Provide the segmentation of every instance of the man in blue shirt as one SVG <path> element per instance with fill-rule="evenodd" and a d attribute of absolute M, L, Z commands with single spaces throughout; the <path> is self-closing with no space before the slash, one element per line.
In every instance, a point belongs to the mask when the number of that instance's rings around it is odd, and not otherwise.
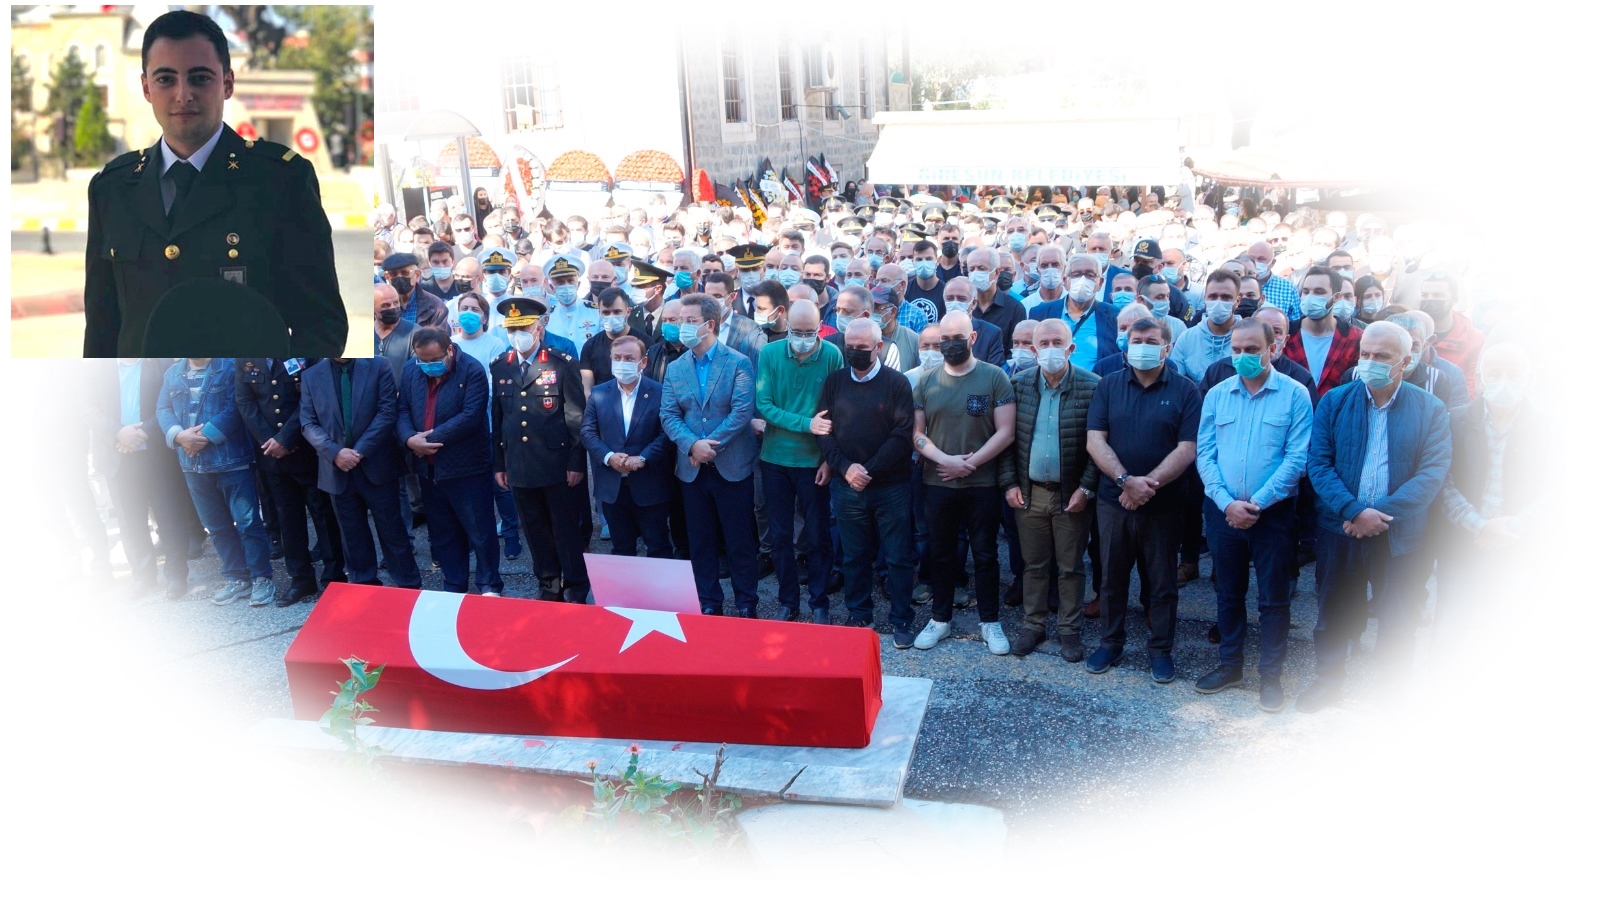
<path fill-rule="evenodd" d="M 1252 560 L 1256 569 L 1260 618 L 1260 707 L 1267 712 L 1280 711 L 1284 701 L 1280 675 L 1287 648 L 1294 555 L 1294 497 L 1305 466 L 1312 420 L 1312 407 L 1308 390 L 1271 366 L 1273 331 L 1264 321 L 1238 318 L 1232 326 L 1232 364 L 1237 373 L 1205 395 L 1198 434 L 1197 465 L 1205 490 L 1206 533 L 1211 548 L 1220 637 L 1219 666 L 1196 681 L 1197 692 L 1212 693 L 1242 683 L 1246 624 L 1245 604 Z"/>

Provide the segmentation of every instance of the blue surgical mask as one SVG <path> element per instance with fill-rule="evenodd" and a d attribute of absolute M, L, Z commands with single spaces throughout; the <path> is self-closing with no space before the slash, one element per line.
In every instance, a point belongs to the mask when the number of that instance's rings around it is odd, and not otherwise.
<path fill-rule="evenodd" d="M 569 306 L 577 300 L 578 294 L 578 287 L 574 284 L 564 284 L 555 286 L 554 295 L 558 302 L 565 306 Z"/>
<path fill-rule="evenodd" d="M 1206 314 L 1209 321 L 1214 324 L 1220 325 L 1226 323 L 1234 316 L 1234 304 L 1227 300 L 1206 301 Z"/>
<path fill-rule="evenodd" d="M 674 322 L 663 322 L 661 326 L 661 333 L 663 340 L 673 343 L 677 343 L 679 339 L 679 324 Z"/>
<path fill-rule="evenodd" d="M 1254 378 L 1260 376 L 1265 369 L 1265 365 L 1262 355 L 1258 354 L 1232 353 L 1232 364 L 1236 372 L 1244 378 Z"/>
<path fill-rule="evenodd" d="M 795 354 L 803 356 L 809 353 L 816 345 L 818 338 L 816 335 L 801 337 L 792 334 L 788 336 L 791 349 Z"/>
<path fill-rule="evenodd" d="M 1040 286 L 1045 289 L 1054 290 L 1060 289 L 1064 282 L 1064 274 L 1060 268 L 1040 269 L 1039 280 Z"/>
<path fill-rule="evenodd" d="M 973 271 L 968 276 L 975 290 L 980 293 L 987 291 L 992 286 L 993 280 L 993 273 L 986 271 Z"/>
<path fill-rule="evenodd" d="M 483 318 L 479 313 L 472 311 L 460 312 L 459 319 L 463 332 L 467 334 L 474 334 L 478 332 L 483 323 Z"/>
<path fill-rule="evenodd" d="M 850 287 L 865 287 L 865 279 L 861 278 L 846 278 L 844 282 L 845 286 Z"/>
<path fill-rule="evenodd" d="M 869 253 L 867 259 L 871 267 L 875 270 L 879 268 L 883 263 L 883 256 L 876 253 Z"/>
<path fill-rule="evenodd" d="M 870 319 L 877 325 L 882 328 L 884 324 L 884 315 L 880 313 L 870 313 Z"/>
<path fill-rule="evenodd" d="M 840 257 L 831 259 L 831 269 L 835 277 L 843 277 L 847 270 L 849 263 L 849 259 L 844 257 Z"/>
<path fill-rule="evenodd" d="M 775 279 L 786 289 L 792 287 L 800 281 L 801 277 L 800 272 L 788 269 L 778 270 Z"/>
<path fill-rule="evenodd" d="M 675 273 L 674 278 L 674 282 L 677 288 L 681 291 L 688 291 L 692 289 L 694 285 L 694 277 L 692 273 L 680 271 Z"/>
<path fill-rule="evenodd" d="M 1152 301 L 1152 310 L 1157 316 L 1164 317 L 1170 314 L 1171 304 L 1169 298 L 1157 301 Z"/>
<path fill-rule="evenodd" d="M 447 373 L 447 362 L 443 360 L 432 362 L 423 362 L 419 360 L 417 364 L 423 374 L 429 377 L 440 377 Z"/>
<path fill-rule="evenodd" d="M 1257 279 L 1263 283 L 1269 278 L 1270 272 L 1270 266 L 1268 262 L 1256 261 L 1255 268 Z"/>
<path fill-rule="evenodd" d="M 1364 382 L 1371 389 L 1381 389 L 1392 383 L 1391 366 L 1380 361 L 1371 359 L 1358 361 L 1355 366 L 1354 377 Z"/>
<path fill-rule="evenodd" d="M 492 294 L 497 296 L 502 295 L 508 290 L 510 281 L 509 275 L 504 273 L 494 272 L 492 273 L 485 273 L 484 278 L 485 287 Z"/>
<path fill-rule="evenodd" d="M 1117 344 L 1119 351 L 1126 352 L 1128 348 L 1128 332 L 1122 330 L 1117 337 Z"/>
<path fill-rule="evenodd" d="M 936 262 L 933 260 L 918 260 L 913 262 L 912 268 L 914 276 L 920 279 L 927 279 L 936 276 Z"/>
<path fill-rule="evenodd" d="M 1098 260 L 1099 266 L 1102 273 L 1106 272 L 1110 258 L 1108 253 L 1093 253 L 1094 257 Z"/>
<path fill-rule="evenodd" d="M 612 315 L 608 316 L 602 316 L 601 322 L 603 330 L 608 334 L 613 336 L 621 333 L 625 328 L 627 323 L 625 316 Z"/>
<path fill-rule="evenodd" d="M 1026 245 L 1027 236 L 1023 233 L 1017 232 L 1011 232 L 1007 238 L 1007 245 L 1012 252 L 1020 252 Z"/>
<path fill-rule="evenodd" d="M 1315 320 L 1320 320 L 1328 315 L 1328 298 L 1323 296 L 1308 294 L 1301 298 L 1300 308 L 1305 317 Z"/>
<path fill-rule="evenodd" d="M 968 312 L 970 309 L 970 303 L 965 301 L 951 300 L 946 299 L 946 314 L 961 312 Z"/>
<path fill-rule="evenodd" d="M 1133 344 L 1129 343 L 1126 352 L 1129 366 L 1137 370 L 1146 371 L 1151 370 L 1159 366 L 1162 361 L 1162 346 L 1155 344 Z"/>
<path fill-rule="evenodd" d="M 1175 285 L 1180 278 L 1180 270 L 1175 266 L 1165 266 L 1160 271 L 1160 277 L 1169 284 Z"/>
<path fill-rule="evenodd" d="M 1339 319 L 1348 321 L 1354 314 L 1355 306 L 1350 300 L 1338 300 L 1333 305 L 1331 311 L 1334 316 Z"/>
<path fill-rule="evenodd" d="M 1112 304 L 1114 309 L 1119 312 L 1133 302 L 1135 295 L 1130 291 L 1123 290 L 1113 292 L 1111 296 Z"/>
<path fill-rule="evenodd" d="M 435 266 L 430 268 L 430 273 L 433 279 L 440 282 L 450 280 L 452 276 L 452 268 L 448 266 Z"/>
<path fill-rule="evenodd" d="M 746 290 L 751 290 L 763 280 L 763 273 L 759 271 L 741 271 L 739 274 L 740 285 Z"/>

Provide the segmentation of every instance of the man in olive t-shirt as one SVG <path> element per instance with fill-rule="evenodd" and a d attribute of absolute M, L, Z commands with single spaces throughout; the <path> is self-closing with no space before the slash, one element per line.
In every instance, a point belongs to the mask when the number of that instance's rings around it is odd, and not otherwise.
<path fill-rule="evenodd" d="M 957 538 L 961 525 L 965 525 L 973 555 L 976 595 L 982 633 L 990 652 L 1008 654 L 1010 646 L 999 623 L 998 529 L 1001 511 L 1001 483 L 1009 482 L 1005 470 L 1013 464 L 1006 450 L 1012 442 L 1015 417 L 1014 391 L 1002 368 L 973 358 L 972 347 L 977 335 L 966 312 L 950 312 L 939 322 L 943 366 L 924 372 L 914 390 L 914 446 L 927 462 L 923 465 L 931 563 L 932 618 L 913 645 L 928 650 L 949 634 L 952 615 Z"/>

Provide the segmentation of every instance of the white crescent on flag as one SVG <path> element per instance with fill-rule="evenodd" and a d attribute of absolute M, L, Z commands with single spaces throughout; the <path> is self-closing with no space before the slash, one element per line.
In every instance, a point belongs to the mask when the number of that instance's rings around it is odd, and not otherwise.
<path fill-rule="evenodd" d="M 494 690 L 509 689 L 529 683 L 574 660 L 577 656 L 537 669 L 509 672 L 489 668 L 472 659 L 461 645 L 457 621 L 464 594 L 425 590 L 419 592 L 409 623 L 409 641 L 412 654 L 418 666 L 437 678 L 453 685 L 476 690 Z"/>

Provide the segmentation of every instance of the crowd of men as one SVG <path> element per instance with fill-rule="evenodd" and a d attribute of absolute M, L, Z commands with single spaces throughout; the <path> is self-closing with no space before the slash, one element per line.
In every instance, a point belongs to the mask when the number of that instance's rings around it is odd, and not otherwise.
<path fill-rule="evenodd" d="M 214 539 L 227 581 L 213 601 L 299 602 L 330 580 L 420 586 L 408 530 L 422 525 L 446 590 L 501 594 L 500 561 L 530 551 L 540 600 L 586 601 L 585 551 L 597 535 L 612 553 L 690 560 L 703 614 L 727 613 L 757 617 L 757 582 L 772 575 L 784 620 L 888 627 L 895 648 L 931 650 L 951 633 L 953 609 L 975 605 L 988 651 L 1026 657 L 1055 633 L 1061 657 L 1098 674 L 1122 663 L 1129 630 L 1144 630 L 1152 679 L 1173 682 L 1178 587 L 1198 578 L 1201 552 L 1211 555 L 1218 664 L 1193 682 L 1206 694 L 1244 683 L 1251 574 L 1256 584 L 1260 707 L 1281 710 L 1291 594 L 1301 566 L 1316 565 L 1316 678 L 1296 699 L 1305 712 L 1339 701 L 1351 648 L 1376 616 L 1378 661 L 1394 674 L 1409 669 L 1430 580 L 1438 573 L 1435 620 L 1464 620 L 1468 586 L 1503 578 L 1493 559 L 1532 538 L 1544 492 L 1529 470 L 1543 432 L 1527 339 L 1503 301 L 1480 297 L 1463 309 L 1462 263 L 1428 221 L 1390 229 L 1379 217 L 1298 209 L 1270 194 L 1037 191 L 1029 203 L 1005 192 L 861 189 L 865 205 L 773 206 L 759 229 L 744 210 L 706 204 L 621 210 L 597 221 L 516 210 L 514 198 L 443 204 L 402 224 L 380 208 L 374 257 L 375 358 L 124 360 L 105 417 L 124 467 L 110 477 L 120 511 L 153 511 L 165 544 L 194 538 L 193 512 Z M 128 552 L 140 589 L 153 589 L 155 552 L 145 543 Z M 166 552 L 168 592 L 184 593 L 183 552 Z M 290 586 L 274 595 L 269 551 L 280 543 Z M 1000 604 L 1023 607 L 1021 628 L 1006 634 Z M 1098 618 L 1099 643 L 1084 645 L 1084 620 Z M 1001 585 L 1001 535 L 1014 579 Z"/>

